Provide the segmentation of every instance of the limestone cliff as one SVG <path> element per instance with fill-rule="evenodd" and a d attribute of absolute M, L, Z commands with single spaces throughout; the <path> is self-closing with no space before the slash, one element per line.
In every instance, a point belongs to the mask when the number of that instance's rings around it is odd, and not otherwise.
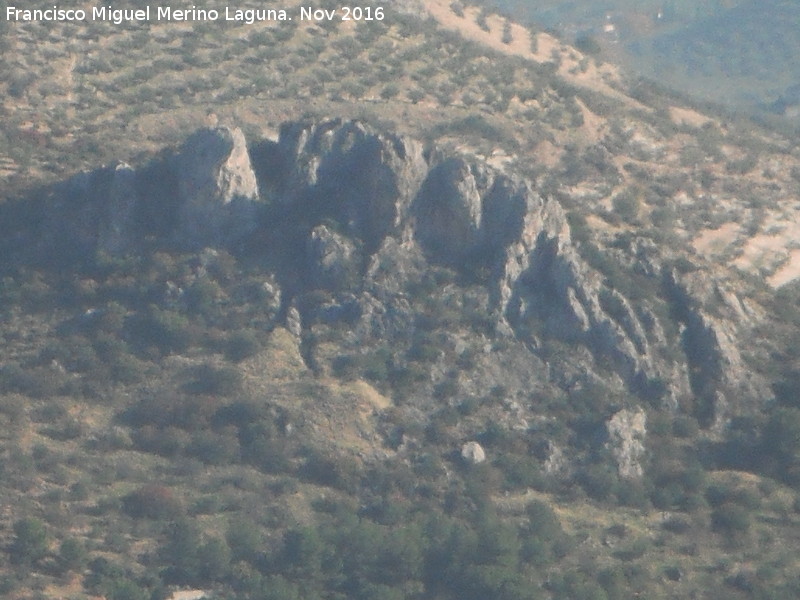
<path fill-rule="evenodd" d="M 337 334 L 341 351 L 367 352 L 371 345 L 386 344 L 413 354 L 427 322 L 470 322 L 472 330 L 453 325 L 439 336 L 440 353 L 430 355 L 430 373 L 413 391 L 420 399 L 447 385 L 466 394 L 482 394 L 513 383 L 518 410 L 508 423 L 528 422 L 536 408 L 519 402 L 539 380 L 571 397 L 626 394 L 649 406 L 689 412 L 707 426 L 720 431 L 733 413 L 766 400 L 764 379 L 749 369 L 736 346 L 760 317 L 729 290 L 704 284 L 702 274 L 679 273 L 648 240 L 633 240 L 623 258 L 651 292 L 628 297 L 631 286 L 607 276 L 583 257 L 581 247 L 573 242 L 565 211 L 557 201 L 542 196 L 531 182 L 466 155 L 446 154 L 415 141 L 356 122 L 287 123 L 276 141 L 254 141 L 249 148 L 240 129 L 204 129 L 191 136 L 180 148 L 138 169 L 122 164 L 79 175 L 54 190 L 42 227 L 60 230 L 59 242 L 114 255 L 135 251 L 145 238 L 189 250 L 218 245 L 261 256 L 271 264 L 283 309 L 278 311 L 302 340 L 309 363 L 322 370 L 332 369 L 332 358 L 317 340 Z M 453 361 L 469 354 L 471 367 L 453 377 Z M 492 340 L 505 340 L 505 350 L 493 350 Z M 625 473 L 638 471 L 626 457 Z M 394 357 L 395 368 L 404 368 L 402 359 Z"/>

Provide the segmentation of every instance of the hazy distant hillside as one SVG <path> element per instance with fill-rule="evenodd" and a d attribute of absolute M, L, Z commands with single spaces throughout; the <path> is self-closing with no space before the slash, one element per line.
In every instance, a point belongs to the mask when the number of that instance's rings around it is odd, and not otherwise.
<path fill-rule="evenodd" d="M 530 3 L 519 0 L 488 0 L 488 4 L 496 6 L 516 18 L 529 20 L 560 32 L 569 40 L 590 36 L 601 44 L 606 58 L 624 61 L 632 70 L 701 99 L 748 110 L 763 110 L 792 116 L 798 95 L 790 91 L 800 80 L 800 67 L 794 59 L 800 40 L 800 6 L 795 2 L 776 0 L 765 1 L 711 0 L 700 2 L 684 2 L 680 0 L 634 2 L 627 0 L 611 0 L 604 2 L 578 2 L 550 1 Z"/>
<path fill-rule="evenodd" d="M 795 59 L 800 41 L 800 6 L 795 2 L 773 0 L 766 2 L 747 2 L 717 15 L 699 20 L 686 28 L 631 44 L 629 50 L 640 57 L 637 65 L 644 71 L 700 97 L 739 106 L 771 105 L 776 102 L 782 103 L 776 108 L 783 112 L 785 103 L 796 103 L 785 97 L 787 89 L 800 81 L 800 66 Z"/>
<path fill-rule="evenodd" d="M 581 2 L 558 0 L 548 0 L 533 3 L 522 0 L 490 0 L 495 6 L 520 17 L 532 18 L 547 27 L 567 26 L 589 20 L 598 15 L 603 17 L 607 14 L 639 14 L 657 16 L 660 12 L 664 20 L 670 19 L 685 22 L 715 14 L 741 3 L 743 0 L 700 0 L 693 2 L 682 0 L 608 0 L 601 2 Z"/>

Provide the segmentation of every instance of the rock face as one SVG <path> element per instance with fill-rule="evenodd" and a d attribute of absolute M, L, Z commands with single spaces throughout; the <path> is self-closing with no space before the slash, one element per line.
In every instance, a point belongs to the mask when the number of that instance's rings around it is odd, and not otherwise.
<path fill-rule="evenodd" d="M 290 330 L 305 340 L 303 350 L 313 363 L 317 346 L 311 340 L 325 338 L 325 329 L 346 322 L 344 340 L 357 352 L 378 341 L 416 353 L 415 338 L 443 314 L 463 315 L 479 333 L 452 332 L 445 355 L 470 355 L 471 368 L 460 373 L 455 387 L 478 396 L 512 381 L 520 390 L 543 379 L 573 399 L 602 381 L 606 389 L 595 394 L 622 393 L 673 411 L 687 410 L 705 426 L 722 430 L 729 416 L 766 399 L 764 381 L 748 369 L 737 344 L 757 318 L 731 291 L 694 275 L 669 269 L 651 240 L 640 237 L 630 240 L 621 262 L 646 285 L 633 285 L 623 277 L 599 270 L 584 259 L 585 249 L 573 242 L 566 214 L 558 202 L 542 197 L 531 183 L 468 156 L 441 156 L 414 140 L 373 129 L 361 122 L 326 121 L 283 125 L 278 140 L 255 143 L 250 151 L 240 129 L 221 128 L 199 130 L 176 152 L 137 171 L 124 164 L 78 175 L 55 191 L 44 221 L 43 230 L 59 235 L 38 235 L 78 249 L 120 254 L 134 250 L 145 235 L 193 251 L 206 246 L 246 247 L 267 257 L 275 269 L 271 292 Z M 419 394 L 428 394 L 452 372 L 452 364 L 423 348 L 418 351 L 436 363 L 428 380 L 418 384 Z M 500 336 L 514 348 L 505 355 L 474 351 L 476 346 L 491 348 L 490 336 Z M 625 442 L 630 460 L 619 468 L 629 474 L 637 472 L 631 442 Z M 515 422 L 531 417 L 520 402 L 523 409 Z M 423 311 L 420 298 L 432 305 Z"/>
<path fill-rule="evenodd" d="M 645 455 L 646 421 L 646 413 L 640 409 L 635 411 L 629 410 L 622 410 L 613 415 L 606 424 L 609 440 L 608 444 L 616 461 L 619 477 L 626 479 L 636 479 L 641 478 L 644 472 L 642 461 Z"/>
<path fill-rule="evenodd" d="M 699 408 L 699 418 L 702 423 L 720 430 L 725 426 L 731 410 L 740 413 L 764 400 L 769 400 L 771 394 L 765 380 L 747 367 L 741 354 L 739 340 L 743 331 L 748 331 L 755 320 L 755 314 L 719 281 L 714 281 L 700 273 L 681 274 L 672 268 L 665 273 L 665 286 L 677 317 L 683 327 L 681 342 L 688 361 L 692 366 L 689 379 L 692 391 Z M 714 306 L 714 315 L 710 306 Z"/>
<path fill-rule="evenodd" d="M 201 130 L 189 138 L 178 152 L 138 170 L 122 163 L 79 174 L 56 188 L 45 212 L 43 228 L 44 252 L 71 247 L 76 253 L 87 254 L 98 251 L 117 256 L 136 251 L 144 237 L 156 234 L 191 249 L 232 243 L 245 237 L 255 229 L 259 216 L 259 192 L 244 136 L 239 129 L 218 128 Z"/>
<path fill-rule="evenodd" d="M 319 225 L 312 230 L 308 239 L 307 248 L 311 274 L 319 283 L 323 287 L 343 289 L 353 282 L 357 272 L 357 261 L 355 245 L 345 237 L 334 232 L 324 225 Z"/>
<path fill-rule="evenodd" d="M 292 124 L 282 127 L 276 153 L 283 168 L 270 170 L 275 175 L 268 185 L 279 190 L 280 200 L 288 205 L 302 204 L 345 225 L 348 233 L 362 240 L 369 251 L 374 251 L 386 236 L 397 233 L 407 214 L 408 208 L 428 168 L 421 143 L 389 134 L 375 132 L 359 122 L 332 121 L 318 124 Z"/>
<path fill-rule="evenodd" d="M 232 236 L 241 237 L 253 230 L 255 214 L 253 204 L 259 197 L 257 181 L 250 160 L 245 139 L 241 129 L 219 128 L 199 130 L 186 141 L 176 160 L 180 205 L 178 238 L 192 246 L 218 244 Z"/>
<path fill-rule="evenodd" d="M 431 169 L 414 204 L 415 228 L 416 239 L 433 260 L 450 264 L 458 264 L 466 260 L 479 249 L 479 235 L 481 230 L 482 208 L 482 200 L 474 172 L 464 159 L 449 159 Z M 445 230 L 448 235 L 441 235 Z"/>
<path fill-rule="evenodd" d="M 109 192 L 107 202 L 107 213 L 101 223 L 97 243 L 98 249 L 110 255 L 115 256 L 131 251 L 136 245 L 136 239 L 133 234 L 136 230 L 136 206 L 140 197 L 136 188 L 136 173 L 128 164 L 120 163 L 113 167 L 113 175 L 109 184 Z"/>

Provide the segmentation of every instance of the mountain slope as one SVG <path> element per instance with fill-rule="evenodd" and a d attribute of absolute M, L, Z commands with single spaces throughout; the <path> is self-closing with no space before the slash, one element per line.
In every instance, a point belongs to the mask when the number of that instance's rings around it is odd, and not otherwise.
<path fill-rule="evenodd" d="M 751 478 L 793 482 L 791 450 L 761 446 L 786 415 L 770 410 L 771 366 L 755 362 L 756 355 L 781 349 L 778 340 L 759 337 L 774 324 L 756 288 L 717 281 L 676 251 L 633 236 L 606 250 L 593 249 L 556 201 L 543 199 L 524 178 L 496 170 L 473 157 L 448 153 L 356 121 L 286 123 L 277 140 L 246 141 L 239 130 L 222 127 L 201 130 L 180 147 L 142 165 L 107 167 L 53 186 L 41 200 L 25 199 L 27 222 L 14 218 L 15 203 L 6 204 L 4 303 L 8 360 L 0 375 L 9 427 L 8 451 L 9 501 L 36 484 L 34 516 L 77 478 L 91 492 L 68 503 L 88 513 L 82 521 L 66 520 L 82 547 L 122 557 L 138 547 L 144 558 L 111 576 L 96 559 L 83 587 L 115 597 L 115 586 L 209 585 L 244 598 L 258 597 L 280 577 L 289 587 L 315 585 L 318 594 L 390 592 L 421 598 L 499 594 L 499 575 L 518 592 L 570 598 L 580 589 L 688 593 L 713 585 L 701 573 L 721 550 L 712 540 L 689 562 L 675 556 L 690 521 L 707 535 L 742 537 L 755 527 L 751 513 L 783 519 L 783 533 L 758 546 L 762 564 L 777 562 L 795 534 L 794 518 L 784 514 L 790 490 L 777 482 L 755 488 Z M 328 565 L 313 573 L 292 572 L 294 536 L 319 528 L 320 543 L 347 551 L 349 502 L 364 506 L 358 531 L 382 547 L 405 535 L 420 554 L 398 581 L 370 568 L 362 581 L 356 567 Z M 432 568 L 443 543 L 424 515 L 446 515 L 468 535 L 499 535 L 527 546 L 456 559 L 453 579 L 439 584 L 418 570 Z M 626 539 L 636 527 L 636 539 L 617 553 L 647 570 L 665 560 L 674 566 L 663 567 L 612 583 L 604 546 L 572 547 L 577 540 Z M 240 519 L 255 519 L 275 549 L 248 555 L 235 529 Z M 70 456 L 68 471 L 50 472 L 44 463 L 26 480 L 23 456 Z M 70 569 L 62 556 L 46 550 L 18 573 Z M 84 528 L 102 531 L 114 519 L 134 546 L 105 543 Z M 420 518 L 410 530 L 385 515 L 387 497 Z M 95 468 L 113 459 L 126 468 L 100 493 Z M 547 541 L 521 516 L 524 507 L 556 523 Z M 206 568 L 184 562 L 181 541 L 188 536 L 202 549 Z M 570 577 L 544 580 L 534 566 L 541 562 Z M 646 540 L 674 527 L 676 536 L 661 549 Z M 606 518 L 574 496 L 577 489 L 607 509 Z M 757 585 L 782 590 L 788 576 L 782 572 Z M 262 485 L 275 501 L 246 508 Z M 23 556 L 17 531 L 8 548 L 12 564 Z M 13 511 L 8 516 L 16 528 L 38 524 Z M 230 477 L 244 478 L 242 493 L 222 482 Z M 219 503 L 235 505 L 220 524 Z M 677 512 L 662 524 L 654 509 Z M 232 563 L 229 553 L 244 555 L 246 567 Z M 738 426 L 755 427 L 742 438 Z M 744 565 L 729 576 L 747 576 Z M 754 560 L 745 550 L 735 560 Z"/>
<path fill-rule="evenodd" d="M 7 76 L 4 131 L 9 169 L 0 209 L 0 391 L 3 545 L 0 585 L 8 597 L 166 597 L 174 587 L 200 587 L 224 598 L 463 598 L 791 597 L 797 594 L 798 376 L 797 209 L 798 157 L 781 133 L 730 120 L 620 75 L 542 33 L 535 53 L 503 40 L 501 20 L 487 16 L 488 33 L 443 7 L 409 2 L 384 24 L 227 27 L 10 26 L 4 41 L 23 51 L 4 68 L 43 74 L 15 87 Z M 70 53 L 69 78 L 45 85 Z"/>
<path fill-rule="evenodd" d="M 792 57 L 800 41 L 795 24 L 800 16 L 800 10 L 794 2 L 776 1 L 772 2 L 745 2 L 720 14 L 700 21 L 680 31 L 656 36 L 649 43 L 639 44 L 630 51 L 640 57 L 647 74 L 656 75 L 672 86 L 678 85 L 696 97 L 736 106 L 764 109 L 773 104 L 776 111 L 783 112 L 787 105 L 795 104 L 787 92 L 800 81 L 800 74 Z"/>

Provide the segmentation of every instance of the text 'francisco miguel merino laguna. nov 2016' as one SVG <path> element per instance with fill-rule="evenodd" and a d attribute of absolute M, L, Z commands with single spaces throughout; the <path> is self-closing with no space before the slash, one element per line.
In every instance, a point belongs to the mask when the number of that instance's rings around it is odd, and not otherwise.
<path fill-rule="evenodd" d="M 299 7 L 295 9 L 245 9 L 227 6 L 214 9 L 192 7 L 176 9 L 169 6 L 150 6 L 134 9 L 117 9 L 107 6 L 93 7 L 89 10 L 77 8 L 61 8 L 55 5 L 47 8 L 24 9 L 13 6 L 6 7 L 5 17 L 8 22 L 27 22 L 104 21 L 119 24 L 127 22 L 206 22 L 225 21 L 250 24 L 263 21 L 290 21 L 296 19 L 307 21 L 341 20 L 346 21 L 382 21 L 385 17 L 385 9 L 379 6 L 342 6 L 338 8 L 328 9 L 309 7 Z"/>

